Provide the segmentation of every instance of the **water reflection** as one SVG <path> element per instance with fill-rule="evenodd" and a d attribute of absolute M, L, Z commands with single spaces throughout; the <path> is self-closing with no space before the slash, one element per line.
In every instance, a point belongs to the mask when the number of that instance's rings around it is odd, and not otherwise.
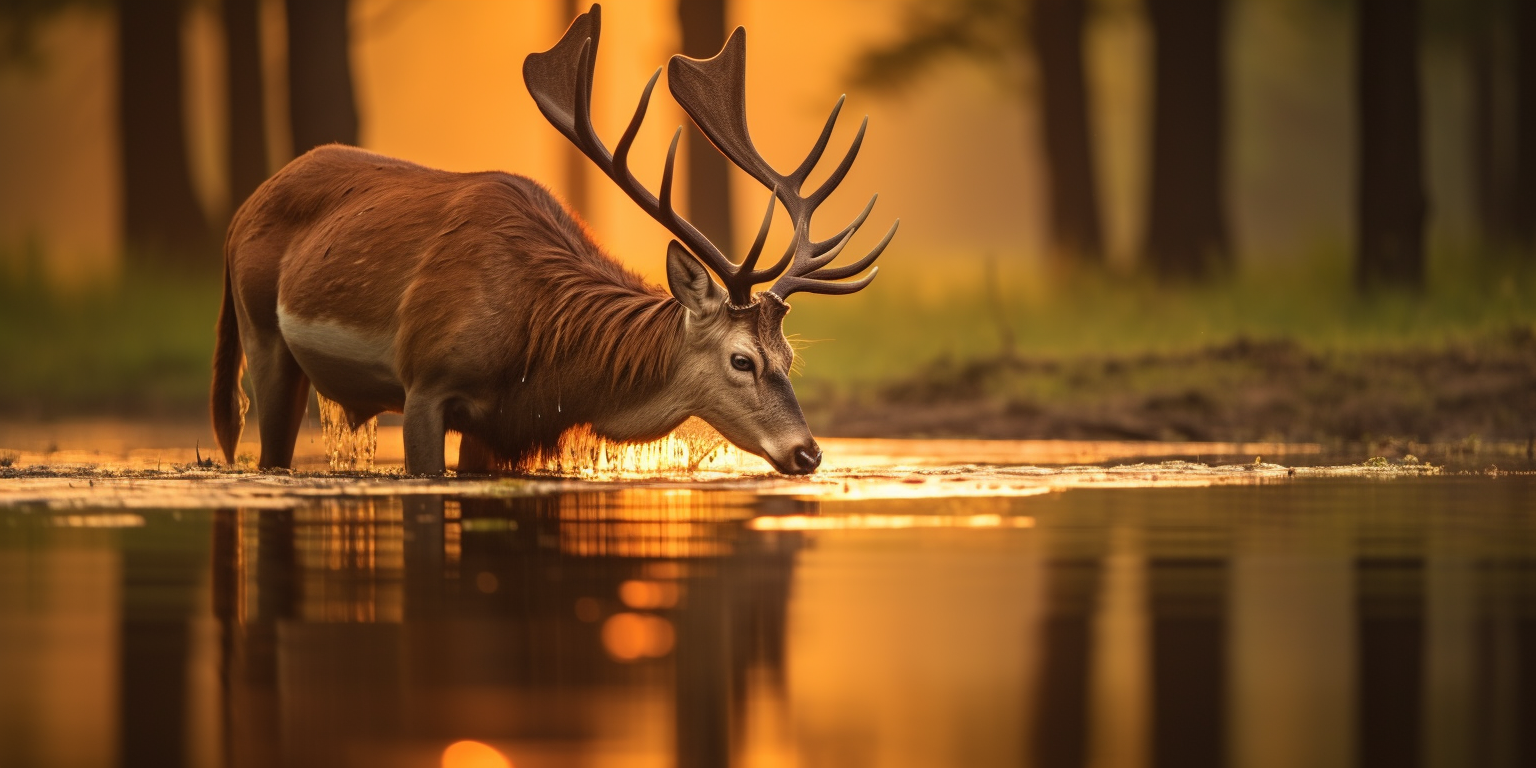
<path fill-rule="evenodd" d="M 431 496 L 331 500 L 288 511 L 224 509 L 201 512 L 0 509 L 0 765 L 729 766 L 1527 766 L 1536 754 L 1536 481 L 1435 478 L 1392 482 L 1327 481 L 1256 487 L 1074 491 L 1040 497 L 942 502 L 800 502 L 727 493 L 639 490 L 500 500 Z M 832 523 L 763 526 L 773 514 Z M 930 523 L 872 526 L 880 514 Z M 1025 524 L 969 525 L 978 516 Z"/>

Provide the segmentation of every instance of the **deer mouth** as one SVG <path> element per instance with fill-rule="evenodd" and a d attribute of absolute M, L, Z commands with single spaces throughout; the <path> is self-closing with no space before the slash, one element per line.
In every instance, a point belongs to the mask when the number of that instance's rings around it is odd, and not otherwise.
<path fill-rule="evenodd" d="M 771 456 L 766 457 L 772 466 L 780 473 L 788 475 L 807 475 L 816 471 L 822 461 L 822 451 L 815 445 L 810 447 L 797 447 L 787 462 L 781 461 L 775 457 Z"/>

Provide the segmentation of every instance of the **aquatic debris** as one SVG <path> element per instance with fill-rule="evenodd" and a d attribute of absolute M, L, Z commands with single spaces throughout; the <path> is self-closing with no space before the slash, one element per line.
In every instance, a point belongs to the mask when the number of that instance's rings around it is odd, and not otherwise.
<path fill-rule="evenodd" d="M 317 393 L 322 430 L 329 465 L 332 470 L 372 470 L 377 450 L 377 418 L 371 418 L 360 424 L 354 424 L 343 406 Z"/>

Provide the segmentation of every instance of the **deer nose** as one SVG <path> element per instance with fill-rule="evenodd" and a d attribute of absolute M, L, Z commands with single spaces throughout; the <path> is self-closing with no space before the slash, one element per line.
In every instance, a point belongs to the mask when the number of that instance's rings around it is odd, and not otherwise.
<path fill-rule="evenodd" d="M 816 443 L 812 442 L 806 445 L 798 447 L 793 451 L 793 468 L 797 474 L 808 474 L 815 471 L 821 462 L 822 458 L 822 451 Z"/>

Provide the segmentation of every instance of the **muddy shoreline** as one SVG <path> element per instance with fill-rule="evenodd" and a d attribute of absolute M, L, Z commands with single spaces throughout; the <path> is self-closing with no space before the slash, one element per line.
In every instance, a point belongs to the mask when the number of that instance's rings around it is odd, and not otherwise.
<path fill-rule="evenodd" d="M 1009 354 L 971 361 L 939 360 L 907 378 L 848 397 L 824 391 L 801 395 L 817 434 L 863 437 L 1183 441 L 1449 444 L 1514 443 L 1536 453 L 1536 331 L 1517 328 L 1439 349 L 1376 350 L 1345 354 L 1311 351 L 1294 342 L 1240 340 L 1192 352 L 1121 357 L 1054 359 Z"/>

